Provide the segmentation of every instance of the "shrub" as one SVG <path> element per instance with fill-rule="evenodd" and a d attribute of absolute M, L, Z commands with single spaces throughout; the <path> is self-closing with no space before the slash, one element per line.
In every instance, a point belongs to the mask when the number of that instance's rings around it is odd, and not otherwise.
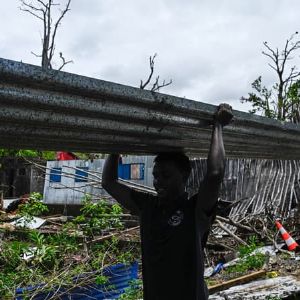
<path fill-rule="evenodd" d="M 122 224 L 120 218 L 121 213 L 122 215 L 122 209 L 119 204 L 115 204 L 111 205 L 103 200 L 99 200 L 98 202 L 94 203 L 89 195 L 86 195 L 83 201 L 83 206 L 81 209 L 81 215 L 75 218 L 75 223 L 81 224 L 86 234 L 90 235 L 94 235 L 104 230 L 116 228 L 122 228 Z"/>
<path fill-rule="evenodd" d="M 255 270 L 260 269 L 263 265 L 265 261 L 265 254 L 259 253 L 253 253 L 257 248 L 263 246 L 260 242 L 259 244 L 256 236 L 251 236 L 248 241 L 248 245 L 243 245 L 239 247 L 240 260 L 236 265 L 228 267 L 227 270 L 228 273 L 241 273 L 245 272 L 249 270 Z"/>

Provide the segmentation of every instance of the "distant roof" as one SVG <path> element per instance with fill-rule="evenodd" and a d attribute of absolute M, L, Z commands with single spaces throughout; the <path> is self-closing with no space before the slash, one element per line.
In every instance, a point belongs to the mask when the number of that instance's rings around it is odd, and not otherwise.
<path fill-rule="evenodd" d="M 0 58 L 0 147 L 11 148 L 109 153 L 116 152 L 132 154 L 154 154 L 158 152 L 184 150 L 192 157 L 206 157 L 208 152 L 211 132 L 211 127 L 209 123 L 216 109 L 214 105 L 149 91 L 92 78 L 54 70 L 45 71 L 40 67 Z M 294 124 L 286 123 L 234 110 L 234 123 L 224 128 L 224 138 L 227 157 L 241 157 L 283 159 L 300 159 L 300 127 Z"/>

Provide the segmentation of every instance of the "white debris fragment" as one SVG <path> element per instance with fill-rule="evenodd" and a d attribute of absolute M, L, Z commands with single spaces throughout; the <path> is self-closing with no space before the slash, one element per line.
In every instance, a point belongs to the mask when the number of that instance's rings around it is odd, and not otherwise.
<path fill-rule="evenodd" d="M 43 225 L 43 224 L 47 221 L 41 218 L 36 217 L 32 217 L 32 220 L 29 221 L 25 218 L 23 217 L 9 223 L 17 227 L 25 227 L 31 229 L 36 229 Z"/>
<path fill-rule="evenodd" d="M 298 281 L 296 277 L 290 276 L 282 276 L 284 277 L 279 277 L 261 280 L 257 280 L 250 283 L 245 284 L 236 286 L 223 291 L 218 292 L 210 296 L 208 300 L 225 300 L 223 299 L 232 300 L 245 300 L 243 299 L 252 300 L 265 300 L 267 296 L 274 297 L 285 297 L 300 292 L 300 281 Z"/>

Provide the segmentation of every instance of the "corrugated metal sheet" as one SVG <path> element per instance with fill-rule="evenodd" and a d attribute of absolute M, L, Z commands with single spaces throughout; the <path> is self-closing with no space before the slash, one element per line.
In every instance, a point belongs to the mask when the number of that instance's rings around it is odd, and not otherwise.
<path fill-rule="evenodd" d="M 125 289 L 129 287 L 132 281 L 138 278 L 138 263 L 136 262 L 130 265 L 119 264 L 108 267 L 103 271 L 103 275 L 109 278 L 108 284 L 104 285 L 91 284 L 83 286 L 79 286 L 71 290 L 70 292 L 68 288 L 60 287 L 51 291 L 43 292 L 38 292 L 38 287 L 17 288 L 16 293 L 16 299 L 18 300 L 27 299 L 33 295 L 34 292 L 34 297 L 29 299 L 42 300 L 53 299 L 54 295 L 56 299 L 66 300 L 87 299 L 103 300 L 108 299 L 118 299 Z M 75 281 L 79 281 L 81 279 L 76 277 Z"/>
<path fill-rule="evenodd" d="M 139 89 L 127 86 L 54 70 L 44 71 L 39 67 L 0 58 L 0 147 L 99 152 L 146 153 L 156 153 L 160 151 L 168 151 L 185 150 L 192 156 L 206 156 L 208 151 L 211 129 L 209 125 L 216 107 L 211 105 L 186 99 Z M 228 157 L 238 157 L 296 159 L 300 159 L 300 127 L 293 124 L 286 124 L 273 120 L 237 111 L 234 111 L 235 123 L 225 128 L 224 137 Z"/>

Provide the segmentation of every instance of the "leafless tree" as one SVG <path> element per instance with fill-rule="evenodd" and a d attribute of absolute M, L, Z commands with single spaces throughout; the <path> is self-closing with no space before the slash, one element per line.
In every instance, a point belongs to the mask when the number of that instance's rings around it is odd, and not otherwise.
<path fill-rule="evenodd" d="M 149 57 L 149 61 L 150 73 L 148 77 L 144 83 L 141 79 L 140 85 L 140 89 L 144 89 L 150 84 L 154 71 L 155 59 L 157 56 L 156 52 L 154 55 Z M 154 92 L 156 91 L 157 92 L 161 89 L 159 88 L 165 87 L 173 83 L 171 78 L 167 83 L 164 79 L 162 83 L 159 83 L 159 76 L 157 76 L 150 90 Z"/>
<path fill-rule="evenodd" d="M 35 56 L 42 58 L 41 64 L 43 69 L 52 69 L 52 62 L 55 52 L 55 41 L 57 32 L 62 20 L 66 14 L 70 9 L 71 0 L 67 0 L 67 1 L 63 9 L 59 9 L 60 3 L 56 3 L 52 0 L 35 0 L 31 1 L 21 0 L 21 4 L 20 9 L 32 15 L 42 21 L 43 25 L 42 50 L 42 54 L 36 54 L 32 52 Z M 58 70 L 62 70 L 65 65 L 72 62 L 70 59 L 68 62 L 60 51 L 59 56 L 62 61 L 62 63 Z M 56 6 L 59 12 L 58 16 L 56 20 L 53 19 L 53 10 Z"/>
<path fill-rule="evenodd" d="M 293 103 L 287 103 L 287 99 L 286 95 L 288 92 L 291 86 L 300 75 L 300 72 L 294 64 L 285 74 L 285 69 L 287 66 L 287 62 L 293 58 L 294 52 L 300 48 L 300 39 L 294 42 L 293 39 L 299 32 L 295 32 L 288 40 L 287 38 L 283 51 L 279 52 L 278 48 L 275 50 L 270 47 L 267 42 L 263 43 L 266 49 L 267 50 L 261 53 L 271 59 L 271 63 L 267 64 L 277 73 L 278 79 L 277 89 L 278 93 L 278 109 L 277 113 L 278 115 L 277 119 L 285 119 L 287 111 Z"/>
<path fill-rule="evenodd" d="M 268 58 L 270 62 L 268 64 L 272 70 L 276 72 L 277 79 L 271 90 L 262 85 L 261 75 L 252 84 L 252 88 L 256 91 L 253 93 L 249 93 L 248 97 L 242 97 L 240 101 L 252 103 L 253 108 L 252 113 L 262 111 L 265 116 L 277 119 L 282 121 L 286 120 L 298 123 L 300 122 L 300 106 L 299 93 L 298 91 L 300 87 L 300 72 L 296 65 L 292 64 L 292 66 L 289 64 L 292 59 L 299 58 L 300 40 L 296 40 L 297 31 L 286 40 L 283 50 L 279 50 L 278 48 L 272 48 L 266 40 L 263 44 L 264 48 L 262 54 Z"/>

